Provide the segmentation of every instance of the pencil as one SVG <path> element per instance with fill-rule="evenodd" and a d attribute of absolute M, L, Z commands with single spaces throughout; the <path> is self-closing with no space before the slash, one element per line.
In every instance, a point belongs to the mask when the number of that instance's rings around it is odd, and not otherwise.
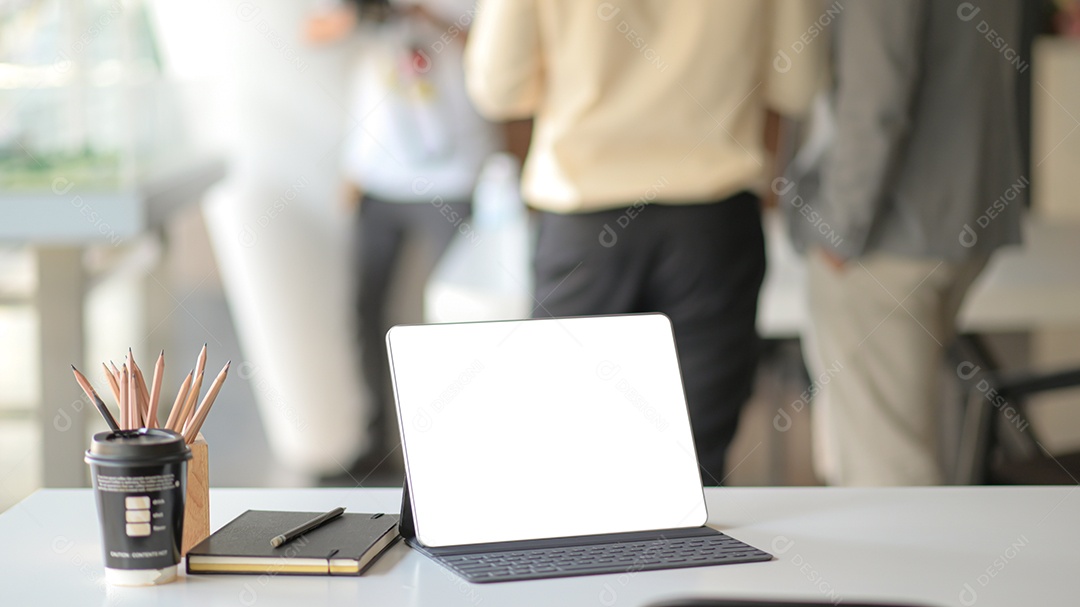
<path fill-rule="evenodd" d="M 342 507 L 338 507 L 284 533 L 275 537 L 270 540 L 272 547 L 276 548 L 282 545 L 335 519 L 343 514 L 346 509 Z"/>
<path fill-rule="evenodd" d="M 119 386 L 116 378 L 112 372 L 105 363 L 102 364 L 105 374 L 114 398 L 119 406 L 120 395 Z"/>
<path fill-rule="evenodd" d="M 171 410 L 164 427 L 170 430 L 177 431 L 176 424 L 184 402 L 186 402 L 187 394 L 193 378 L 193 371 L 187 375 L 179 390 Z"/>
<path fill-rule="evenodd" d="M 126 365 L 120 370 L 119 390 L 120 388 L 120 424 L 123 429 L 130 429 L 130 418 L 128 398 L 128 391 L 127 370 Z"/>
<path fill-rule="evenodd" d="M 177 431 L 183 433 L 184 429 L 188 426 L 195 411 L 195 406 L 198 401 L 200 391 L 202 386 L 207 356 L 207 345 L 204 343 L 197 360 L 195 371 L 195 380 L 193 384 L 192 391 L 188 395 L 178 423 Z"/>
<path fill-rule="evenodd" d="M 80 386 L 93 403 L 112 431 L 117 431 L 120 429 L 116 421 L 85 376 L 72 365 L 72 369 L 76 379 Z"/>
<path fill-rule="evenodd" d="M 143 370 L 138 365 L 133 356 L 132 361 L 132 366 L 135 370 L 135 385 L 137 397 L 135 401 L 138 414 L 138 427 L 146 426 L 148 429 L 147 415 L 150 411 L 150 392 L 146 386 L 146 379 L 143 375 Z M 131 347 L 127 351 L 131 352 Z"/>
<path fill-rule="evenodd" d="M 177 431 L 183 433 L 184 429 L 188 426 L 194 413 L 196 404 L 200 393 L 204 377 L 203 373 L 198 373 L 195 377 L 177 423 Z"/>
<path fill-rule="evenodd" d="M 197 359 L 196 372 L 196 376 L 200 375 L 204 372 L 207 358 L 207 345 L 205 342 L 199 354 Z"/>
<path fill-rule="evenodd" d="M 193 442 L 197 436 L 227 376 L 232 361 L 228 361 L 214 380 L 191 421 L 184 430 L 185 442 L 189 444 Z"/>
<path fill-rule="evenodd" d="M 149 408 L 147 414 L 147 428 L 157 428 L 157 419 L 158 403 L 161 389 L 161 385 L 164 369 L 164 352 L 162 350 L 156 363 L 152 382 L 152 386 L 149 399 Z"/>
<path fill-rule="evenodd" d="M 195 403 L 199 402 L 199 393 L 202 389 L 202 384 L 203 374 L 196 374 L 194 379 L 191 383 L 191 389 L 188 393 L 187 399 L 184 403 L 184 408 L 180 408 L 180 416 L 176 421 L 176 431 L 183 435 L 185 427 L 187 428 L 195 409 Z"/>
<path fill-rule="evenodd" d="M 149 427 L 147 424 L 147 418 L 149 406 L 149 391 L 143 373 L 135 362 L 135 370 L 138 399 L 138 406 L 137 410 L 139 415 L 139 425 Z"/>
<path fill-rule="evenodd" d="M 147 422 L 147 416 L 149 404 L 149 391 L 144 378 L 140 370 L 136 372 L 136 381 L 138 393 L 137 409 L 139 418 L 139 423 L 140 427 L 146 426 Z"/>
<path fill-rule="evenodd" d="M 129 347 L 126 368 L 127 397 L 128 399 L 128 423 L 130 429 L 137 429 L 140 424 L 138 409 L 138 392 L 137 379 L 135 371 L 133 355 Z"/>
<path fill-rule="evenodd" d="M 109 362 L 112 369 L 114 379 L 117 382 L 118 388 L 124 383 L 123 379 L 123 375 L 120 369 L 116 366 L 114 362 L 110 360 Z M 119 413 L 120 417 L 119 422 L 122 426 L 126 426 L 126 405 L 121 405 L 118 395 L 118 406 L 120 406 Z"/>

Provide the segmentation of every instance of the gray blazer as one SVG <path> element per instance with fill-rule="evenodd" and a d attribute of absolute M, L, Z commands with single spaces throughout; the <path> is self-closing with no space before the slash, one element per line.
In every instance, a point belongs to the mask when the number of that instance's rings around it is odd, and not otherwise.
<path fill-rule="evenodd" d="M 828 247 L 846 259 L 877 251 L 912 257 L 929 257 L 957 261 L 988 253 L 1000 246 L 1020 242 L 1020 219 L 1030 186 L 1021 163 L 1015 81 L 1018 74 L 1030 66 L 1018 53 L 1020 0 L 984 0 L 966 3 L 952 0 L 837 0 L 843 4 L 833 25 L 833 81 L 827 93 L 824 116 L 833 115 L 834 127 L 796 158 L 787 176 L 773 182 L 788 216 L 794 242 L 801 251 L 812 245 Z"/>

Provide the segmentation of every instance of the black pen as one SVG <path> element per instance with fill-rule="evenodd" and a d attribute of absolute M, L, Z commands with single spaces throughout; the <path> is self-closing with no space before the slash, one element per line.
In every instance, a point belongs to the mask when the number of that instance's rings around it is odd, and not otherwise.
<path fill-rule="evenodd" d="M 315 529 L 340 516 L 344 513 L 345 508 L 338 507 L 290 530 L 273 538 L 270 542 L 272 547 L 277 548 L 310 531 Z"/>

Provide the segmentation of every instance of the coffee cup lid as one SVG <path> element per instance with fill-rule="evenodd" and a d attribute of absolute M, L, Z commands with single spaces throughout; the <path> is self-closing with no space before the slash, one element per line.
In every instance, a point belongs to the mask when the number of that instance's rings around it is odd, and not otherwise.
<path fill-rule="evenodd" d="M 129 465 L 135 462 L 148 464 L 167 463 L 191 459 L 191 453 L 184 441 L 183 436 L 170 430 L 141 428 L 137 430 L 126 430 L 98 433 L 93 436 L 91 447 L 86 453 L 86 462 L 99 464 L 120 463 Z"/>

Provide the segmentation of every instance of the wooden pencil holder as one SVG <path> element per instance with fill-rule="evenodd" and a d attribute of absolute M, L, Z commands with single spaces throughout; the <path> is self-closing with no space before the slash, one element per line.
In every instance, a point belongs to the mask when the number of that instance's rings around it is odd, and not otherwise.
<path fill-rule="evenodd" d="M 192 457 L 188 464 L 185 511 L 181 554 L 186 555 L 190 549 L 210 535 L 209 484 L 208 444 L 200 432 L 190 446 Z"/>

